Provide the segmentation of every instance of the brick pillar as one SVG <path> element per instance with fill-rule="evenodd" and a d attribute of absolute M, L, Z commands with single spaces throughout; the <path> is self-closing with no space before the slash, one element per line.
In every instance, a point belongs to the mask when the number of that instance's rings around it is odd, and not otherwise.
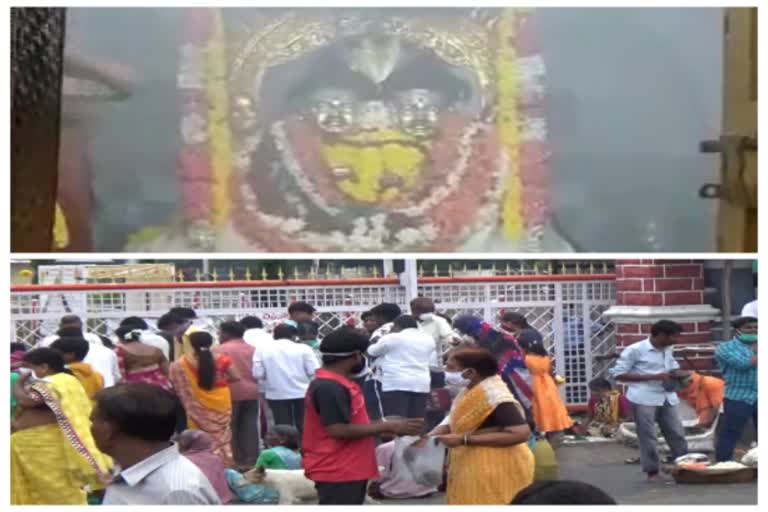
<path fill-rule="evenodd" d="M 711 322 L 720 315 L 718 310 L 704 303 L 703 263 L 692 260 L 616 260 L 616 280 L 617 304 L 604 313 L 616 324 L 617 349 L 647 338 L 652 324 L 663 319 L 676 321 L 681 324 L 684 330 L 682 337 L 683 343 L 698 344 L 711 342 Z"/>

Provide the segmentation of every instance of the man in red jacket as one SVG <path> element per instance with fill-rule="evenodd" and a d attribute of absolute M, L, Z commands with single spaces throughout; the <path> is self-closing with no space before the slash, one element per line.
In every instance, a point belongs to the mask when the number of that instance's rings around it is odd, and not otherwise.
<path fill-rule="evenodd" d="M 343 327 L 326 336 L 319 347 L 323 357 L 323 367 L 317 371 L 315 380 L 310 384 L 305 401 L 305 425 L 303 437 L 303 464 L 307 478 L 315 482 L 320 505 L 362 505 L 365 500 L 368 481 L 379 477 L 375 454 L 375 436 L 382 434 L 407 435 L 419 435 L 424 427 L 423 419 L 403 419 L 370 423 L 362 390 L 352 379 L 365 368 L 364 356 L 369 344 L 368 335 L 351 327 Z"/>

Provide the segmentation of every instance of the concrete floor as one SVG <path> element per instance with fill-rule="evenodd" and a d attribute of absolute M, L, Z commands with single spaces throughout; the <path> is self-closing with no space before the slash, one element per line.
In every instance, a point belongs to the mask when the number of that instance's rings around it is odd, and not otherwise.
<path fill-rule="evenodd" d="M 621 504 L 630 505 L 757 505 L 757 483 L 721 485 L 678 485 L 671 478 L 667 484 L 649 484 L 645 481 L 639 465 L 625 465 L 624 460 L 637 454 L 636 450 L 629 449 L 615 444 L 602 444 L 598 445 L 575 445 L 563 446 L 557 450 L 560 467 L 560 479 L 580 480 L 598 486 L 611 495 Z M 429 498 L 418 500 L 386 500 L 381 505 L 438 505 L 444 503 L 444 495 L 437 495 Z"/>

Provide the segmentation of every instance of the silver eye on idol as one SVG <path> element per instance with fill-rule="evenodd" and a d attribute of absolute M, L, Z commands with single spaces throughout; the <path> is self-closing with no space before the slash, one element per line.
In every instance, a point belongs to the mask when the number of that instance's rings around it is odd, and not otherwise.
<path fill-rule="evenodd" d="M 353 128 L 356 122 L 356 109 L 357 97 L 352 91 L 338 88 L 329 88 L 316 91 L 311 98 L 312 104 L 311 111 L 319 128 L 329 133 L 342 133 L 348 131 Z"/>
<path fill-rule="evenodd" d="M 441 98 L 439 94 L 425 89 L 412 89 L 407 91 L 401 92 L 396 95 L 399 121 L 402 130 L 411 135 L 418 137 L 429 137 L 434 133 L 439 119 Z"/>

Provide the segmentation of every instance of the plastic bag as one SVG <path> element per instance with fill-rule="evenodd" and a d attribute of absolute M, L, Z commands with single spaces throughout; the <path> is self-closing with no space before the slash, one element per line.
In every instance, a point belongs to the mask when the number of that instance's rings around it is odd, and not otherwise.
<path fill-rule="evenodd" d="M 393 470 L 396 474 L 401 475 L 405 478 L 409 477 L 421 486 L 430 487 L 437 487 L 442 483 L 446 449 L 436 438 L 425 439 L 411 436 L 406 436 L 395 439 L 395 448 L 392 461 Z"/>
<path fill-rule="evenodd" d="M 747 466 L 752 467 L 758 467 L 758 448 L 754 447 L 747 452 L 741 460 L 741 463 Z"/>

